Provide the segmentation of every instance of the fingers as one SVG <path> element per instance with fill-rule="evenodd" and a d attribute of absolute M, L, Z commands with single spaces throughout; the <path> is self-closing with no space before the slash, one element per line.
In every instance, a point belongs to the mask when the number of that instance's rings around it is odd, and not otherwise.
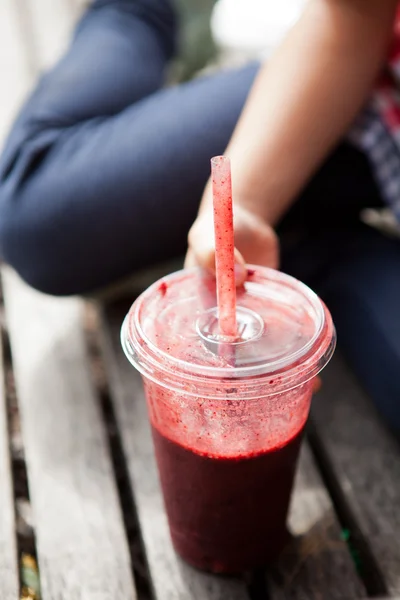
<path fill-rule="evenodd" d="M 191 268 L 197 266 L 199 266 L 194 254 L 190 248 L 189 249 L 187 252 L 184 263 L 184 268 Z"/>
<path fill-rule="evenodd" d="M 279 268 L 279 245 L 278 238 L 274 230 L 268 225 L 262 222 L 253 220 L 249 222 L 247 227 L 238 228 L 236 233 L 235 240 L 237 246 L 245 257 L 247 263 L 263 266 L 275 269 Z"/>
<path fill-rule="evenodd" d="M 209 234 L 209 226 L 213 227 L 212 220 L 210 224 L 207 219 L 203 219 L 195 222 L 189 233 L 189 249 L 185 261 L 185 267 L 200 266 L 214 273 L 215 273 L 215 257 L 214 236 Z M 237 287 L 243 285 L 247 277 L 247 269 L 245 261 L 241 253 L 235 248 L 234 254 L 235 262 L 235 278 Z"/>
<path fill-rule="evenodd" d="M 322 386 L 322 381 L 320 377 L 318 376 L 316 376 L 313 381 L 313 393 L 315 393 L 319 392 Z"/>
<path fill-rule="evenodd" d="M 215 253 L 212 214 L 210 216 L 199 218 L 195 221 L 189 232 L 188 239 L 190 258 L 191 261 L 195 261 L 195 264 L 209 270 L 214 271 L 215 269 Z"/>
<path fill-rule="evenodd" d="M 236 247 L 234 251 L 235 265 L 235 278 L 236 286 L 240 286 L 244 284 L 247 278 L 247 267 L 244 259 L 242 255 Z"/>
<path fill-rule="evenodd" d="M 235 215 L 235 242 L 236 284 L 239 286 L 243 284 L 247 276 L 246 262 L 277 269 L 279 265 L 279 244 L 277 236 L 273 228 L 258 216 L 239 206 L 236 206 Z M 213 213 L 209 211 L 201 214 L 196 220 L 189 233 L 188 240 L 189 250 L 185 265 L 190 266 L 197 265 L 215 273 L 215 255 L 214 236 Z"/>

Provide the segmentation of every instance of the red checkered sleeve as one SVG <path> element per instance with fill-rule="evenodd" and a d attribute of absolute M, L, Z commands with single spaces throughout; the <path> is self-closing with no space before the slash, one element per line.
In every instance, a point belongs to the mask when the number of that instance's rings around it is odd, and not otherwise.
<path fill-rule="evenodd" d="M 383 198 L 395 212 L 396 216 L 400 219 L 400 10 L 395 25 L 394 38 L 389 52 L 387 64 L 376 85 L 369 101 L 363 112 L 359 116 L 350 131 L 349 138 L 354 144 L 366 153 L 369 159 Z"/>

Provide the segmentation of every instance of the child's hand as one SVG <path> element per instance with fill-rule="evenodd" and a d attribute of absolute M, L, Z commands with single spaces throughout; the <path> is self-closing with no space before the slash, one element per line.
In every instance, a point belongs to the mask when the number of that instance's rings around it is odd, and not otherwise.
<path fill-rule="evenodd" d="M 234 205 L 235 253 L 236 267 L 236 285 L 242 285 L 246 279 L 247 273 L 245 265 L 246 263 L 278 268 L 279 258 L 279 248 L 277 236 L 274 231 L 261 217 L 238 205 Z M 211 208 L 200 213 L 190 230 L 188 238 L 189 247 L 185 262 L 186 267 L 198 265 L 210 270 L 215 271 L 215 254 L 213 216 Z"/>

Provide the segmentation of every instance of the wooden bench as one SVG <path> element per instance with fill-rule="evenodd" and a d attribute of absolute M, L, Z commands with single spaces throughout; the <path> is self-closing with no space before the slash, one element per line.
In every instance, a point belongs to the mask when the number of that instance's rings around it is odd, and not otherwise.
<path fill-rule="evenodd" d="M 73 299 L 54 299 L 31 290 L 10 269 L 2 269 L 5 317 L 2 322 L 4 352 L 0 417 L 0 599 L 17 599 L 18 575 L 14 496 L 7 430 L 10 388 L 10 367 L 14 374 L 33 517 L 34 545 L 38 560 L 43 600 L 98 600 L 152 598 L 159 600 L 236 600 L 328 598 L 362 598 L 372 594 L 400 598 L 400 451 L 339 355 L 325 371 L 323 389 L 315 399 L 308 438 L 303 447 L 289 521 L 294 540 L 275 567 L 248 574 L 242 578 L 228 579 L 202 574 L 183 563 L 172 549 L 158 481 L 141 382 L 123 354 L 119 342 L 120 325 L 132 298 L 104 305 Z M 8 339 L 13 360 L 9 364 Z"/>
<path fill-rule="evenodd" d="M 294 541 L 274 567 L 230 579 L 201 574 L 180 561 L 172 549 L 160 492 L 140 379 L 123 356 L 119 341 L 120 324 L 134 296 L 108 304 L 47 297 L 26 287 L 10 269 L 2 268 L 0 391 L 0 600 L 16 600 L 19 596 L 21 554 L 30 535 L 31 551 L 37 557 L 43 600 L 208 600 L 359 599 L 371 596 L 400 597 L 400 448 L 379 419 L 370 402 L 338 354 L 324 374 L 323 390 L 315 399 L 307 440 L 303 447 L 289 520 Z M 0 63 L 9 84 L 9 92 L 3 100 L 0 135 L 4 134 L 11 115 L 38 71 L 52 62 L 64 45 L 79 7 L 79 0 L 2 0 L 0 7 L 0 37 L 7 46 L 7 63 Z M 20 483 L 26 471 L 27 486 Z M 33 526 L 27 537 L 24 527 Z"/>

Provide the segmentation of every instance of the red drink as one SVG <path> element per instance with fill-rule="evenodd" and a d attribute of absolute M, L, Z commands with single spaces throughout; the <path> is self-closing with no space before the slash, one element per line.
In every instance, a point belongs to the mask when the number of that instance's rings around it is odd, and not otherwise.
<path fill-rule="evenodd" d="M 129 360 L 142 372 L 165 503 L 174 546 L 182 557 L 196 567 L 215 572 L 234 573 L 264 564 L 277 557 L 285 543 L 285 524 L 302 434 L 309 413 L 312 391 L 312 379 L 326 365 L 334 350 L 334 330 L 329 313 L 315 294 L 298 281 L 275 271 L 258 267 L 252 269 L 244 288 L 238 291 L 236 315 L 239 335 L 233 342 L 220 339 L 216 314 L 215 283 L 199 270 L 183 271 L 172 275 L 153 285 L 133 304 L 122 329 L 122 343 Z"/>
<path fill-rule="evenodd" d="M 263 452 L 226 458 L 220 456 L 201 454 L 169 440 L 153 427 L 153 436 L 163 492 L 170 525 L 171 536 L 177 552 L 195 567 L 208 571 L 223 573 L 235 573 L 265 564 L 276 557 L 283 548 L 286 538 L 285 526 L 289 502 L 302 435 L 302 430 L 284 446 Z"/>

